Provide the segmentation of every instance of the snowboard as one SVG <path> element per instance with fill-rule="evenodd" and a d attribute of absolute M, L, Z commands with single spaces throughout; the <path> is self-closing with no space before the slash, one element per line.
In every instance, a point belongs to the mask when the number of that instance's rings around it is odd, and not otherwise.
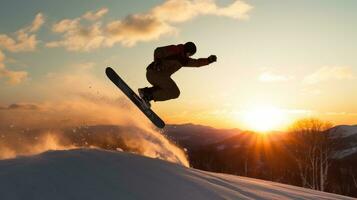
<path fill-rule="evenodd" d="M 126 95 L 145 115 L 155 126 L 159 128 L 163 128 L 165 127 L 165 123 L 164 122 L 150 107 L 146 106 L 146 105 L 140 97 L 128 86 L 125 82 L 111 67 L 107 67 L 105 72 L 108 78 Z"/>

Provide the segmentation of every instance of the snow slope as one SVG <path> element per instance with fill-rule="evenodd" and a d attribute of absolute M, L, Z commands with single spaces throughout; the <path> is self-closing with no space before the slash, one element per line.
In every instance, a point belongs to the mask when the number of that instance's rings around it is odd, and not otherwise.
<path fill-rule="evenodd" d="M 352 126 L 350 125 L 340 125 L 335 127 L 334 127 L 332 131 L 338 133 L 340 137 L 347 137 L 355 135 L 357 135 L 357 125 Z"/>
<path fill-rule="evenodd" d="M 215 199 L 307 199 L 353 199 L 346 197 L 287 185 L 230 175 L 211 173 L 184 167 L 173 163 L 122 152 L 115 152 L 92 149 L 74 149 L 76 150 L 52 151 L 46 152 L 38 155 L 5 160 L 0 160 L 0 199 L 9 200 L 17 199 L 36 200 L 49 199 L 86 200 L 99 199 L 112 200 L 123 199 L 127 200 L 148 199 L 174 199 L 204 200 Z"/>
<path fill-rule="evenodd" d="M 338 148 L 335 153 L 334 152 L 333 158 L 338 159 L 343 159 L 353 156 L 351 157 L 356 157 L 357 153 L 357 125 L 351 126 L 353 125 L 341 125 L 334 127 L 329 131 L 339 140 L 338 143 Z"/>

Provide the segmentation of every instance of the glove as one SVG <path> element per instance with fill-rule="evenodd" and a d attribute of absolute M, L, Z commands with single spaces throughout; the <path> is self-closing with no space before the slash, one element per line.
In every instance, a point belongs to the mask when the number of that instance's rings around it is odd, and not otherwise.
<path fill-rule="evenodd" d="M 212 63 L 217 61 L 217 56 L 215 55 L 211 55 L 207 58 L 209 63 Z"/>

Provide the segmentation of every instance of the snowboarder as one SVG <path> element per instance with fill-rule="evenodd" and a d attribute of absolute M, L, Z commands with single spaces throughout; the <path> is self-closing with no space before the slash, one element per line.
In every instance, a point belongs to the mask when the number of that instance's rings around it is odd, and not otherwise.
<path fill-rule="evenodd" d="M 214 55 L 212 55 L 207 58 L 200 58 L 198 59 L 190 58 L 190 56 L 194 55 L 196 51 L 196 45 L 192 42 L 188 42 L 184 44 L 172 45 L 161 47 L 156 48 L 154 52 L 154 61 L 147 67 L 146 76 L 147 79 L 152 86 L 153 87 L 138 88 L 139 95 L 144 101 L 147 106 L 150 107 L 150 101 L 166 101 L 166 100 L 178 98 L 181 92 L 175 82 L 171 79 L 171 75 L 177 71 L 182 67 L 199 67 L 207 65 L 216 61 L 217 57 Z"/>

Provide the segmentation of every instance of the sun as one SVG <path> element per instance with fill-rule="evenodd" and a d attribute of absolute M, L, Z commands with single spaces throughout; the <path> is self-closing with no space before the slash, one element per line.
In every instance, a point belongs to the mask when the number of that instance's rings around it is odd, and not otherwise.
<path fill-rule="evenodd" d="M 282 124 L 284 117 L 284 112 L 280 109 L 270 106 L 258 106 L 244 112 L 243 115 L 243 119 L 248 128 L 255 131 L 262 132 L 262 133 L 276 129 L 278 129 Z"/>

